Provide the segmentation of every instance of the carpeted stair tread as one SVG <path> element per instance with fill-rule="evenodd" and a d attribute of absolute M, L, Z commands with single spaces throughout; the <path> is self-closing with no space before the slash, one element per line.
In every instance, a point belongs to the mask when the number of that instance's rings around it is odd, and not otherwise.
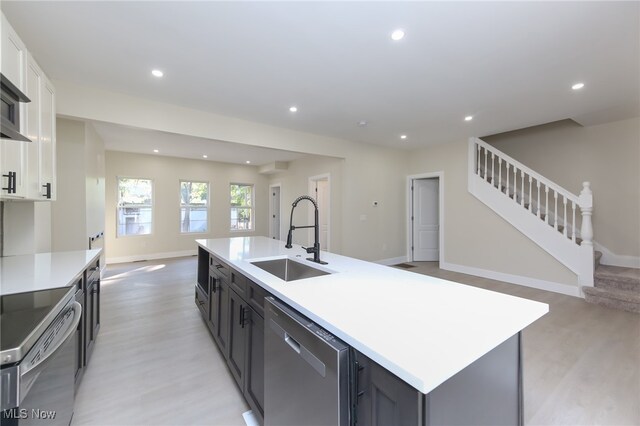
<path fill-rule="evenodd" d="M 582 287 L 587 302 L 609 307 L 616 309 L 620 309 L 631 312 L 640 313 L 640 293 L 632 290 L 611 289 L 609 288 L 605 289 L 596 287 Z"/>
<path fill-rule="evenodd" d="M 595 270 L 594 279 L 595 287 L 606 289 L 618 289 L 634 291 L 640 295 L 640 269 L 620 267 L 607 265 L 601 265 Z"/>

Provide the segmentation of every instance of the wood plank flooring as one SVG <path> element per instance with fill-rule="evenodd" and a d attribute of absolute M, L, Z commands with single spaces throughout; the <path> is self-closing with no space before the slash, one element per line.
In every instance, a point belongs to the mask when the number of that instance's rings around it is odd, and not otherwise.
<path fill-rule="evenodd" d="M 194 303 L 194 288 L 196 272 L 196 257 L 110 265 L 101 283 L 101 326 L 93 354 L 77 394 L 72 425 L 245 425 L 242 415 L 248 408 Z"/>
<path fill-rule="evenodd" d="M 437 277 L 550 304 L 550 312 L 523 331 L 525 425 L 613 425 L 640 425 L 640 315 L 585 303 L 583 299 L 439 269 L 438 262 L 414 262 L 408 271 Z"/>
<path fill-rule="evenodd" d="M 224 426 L 245 425 L 241 414 L 248 409 L 205 325 L 194 303 L 193 297 L 196 269 L 196 257 L 109 265 L 102 283 L 102 324 L 93 355 L 78 392 L 72 425 L 207 425 Z M 530 425 L 640 425 L 640 316 L 588 304 L 581 299 L 467 275 L 440 270 L 435 262 L 418 262 L 408 271 L 430 275 L 544 302 L 550 304 L 550 313 L 524 331 L 524 358 L 525 424 Z"/>

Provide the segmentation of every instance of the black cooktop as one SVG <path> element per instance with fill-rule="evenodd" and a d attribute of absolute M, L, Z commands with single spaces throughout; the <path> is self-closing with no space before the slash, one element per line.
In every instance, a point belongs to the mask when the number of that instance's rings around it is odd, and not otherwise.
<path fill-rule="evenodd" d="M 54 289 L 0 296 L 0 364 L 12 363 L 20 361 L 50 324 L 58 313 L 57 311 L 65 304 L 68 298 L 64 296 L 74 293 L 72 286 Z"/>

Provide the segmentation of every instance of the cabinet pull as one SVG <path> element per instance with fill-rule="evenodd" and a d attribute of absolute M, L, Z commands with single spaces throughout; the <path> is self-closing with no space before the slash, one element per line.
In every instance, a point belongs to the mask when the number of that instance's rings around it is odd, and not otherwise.
<path fill-rule="evenodd" d="M 244 327 L 244 309 L 242 305 L 240 305 L 240 317 L 239 326 L 240 324 L 243 329 Z"/>
<path fill-rule="evenodd" d="M 224 266 L 220 264 L 218 264 L 215 266 L 217 269 L 221 269 L 225 267 Z"/>
<path fill-rule="evenodd" d="M 48 199 L 51 199 L 51 183 L 47 183 L 43 185 L 42 185 L 45 190 L 45 193 L 42 195 Z"/>
<path fill-rule="evenodd" d="M 7 187 L 3 187 L 2 189 L 7 191 L 9 194 L 16 193 L 16 172 L 9 171 L 8 174 L 3 174 L 2 176 L 7 178 Z"/>

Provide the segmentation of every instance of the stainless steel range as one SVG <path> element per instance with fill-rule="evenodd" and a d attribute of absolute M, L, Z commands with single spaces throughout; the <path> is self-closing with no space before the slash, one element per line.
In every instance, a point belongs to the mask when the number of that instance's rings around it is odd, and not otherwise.
<path fill-rule="evenodd" d="M 1 413 L 0 418 L 2 425 L 28 425 L 32 424 L 69 425 L 73 412 L 74 394 L 76 330 L 81 317 L 81 305 L 75 301 L 75 286 L 41 291 L 0 296 L 0 390 L 0 403 Z"/>

